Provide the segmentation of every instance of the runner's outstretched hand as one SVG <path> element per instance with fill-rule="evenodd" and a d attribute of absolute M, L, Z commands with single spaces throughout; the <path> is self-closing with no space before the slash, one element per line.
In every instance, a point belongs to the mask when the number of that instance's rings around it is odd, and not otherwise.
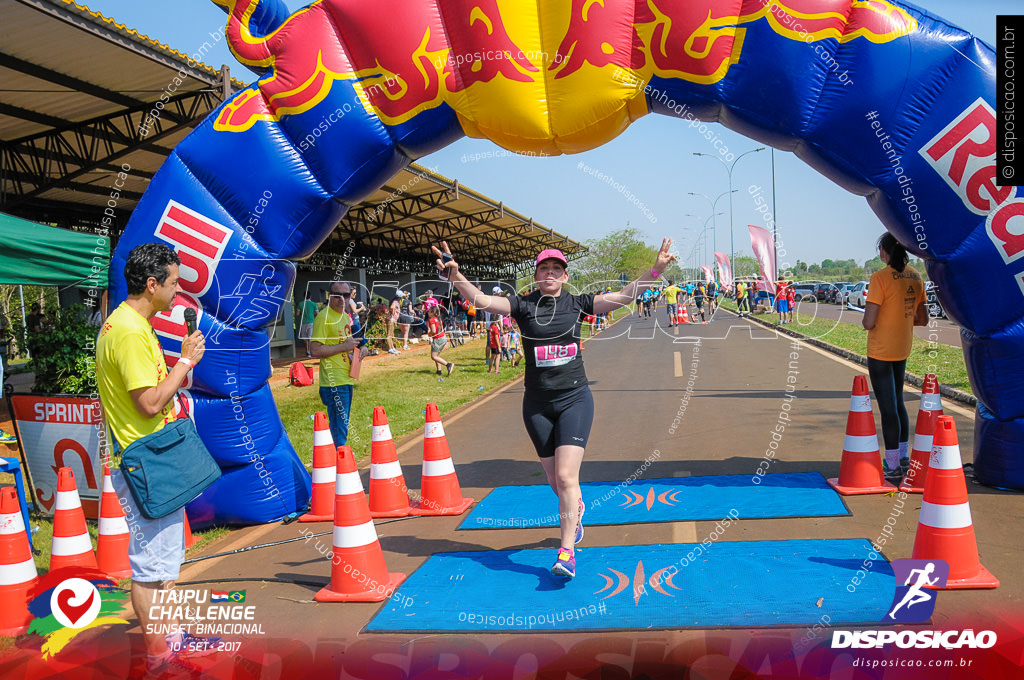
<path fill-rule="evenodd" d="M 451 275 L 459 271 L 458 265 L 453 259 L 448 245 L 446 241 L 442 241 L 443 252 L 436 246 L 432 245 L 431 249 L 437 257 L 436 264 L 438 271 L 441 272 L 448 268 L 447 277 L 451 281 Z"/>
<path fill-rule="evenodd" d="M 678 259 L 670 251 L 672 241 L 672 237 L 665 237 L 658 254 L 656 262 L 652 268 L 660 274 L 663 274 L 670 264 Z"/>

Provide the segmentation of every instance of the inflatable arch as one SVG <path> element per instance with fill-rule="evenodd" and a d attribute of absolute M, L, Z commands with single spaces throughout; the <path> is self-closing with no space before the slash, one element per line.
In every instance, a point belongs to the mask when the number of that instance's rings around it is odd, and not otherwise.
<path fill-rule="evenodd" d="M 976 420 L 975 468 L 979 479 L 989 485 L 1024 489 L 1024 360 L 1024 195 L 995 183 L 994 50 L 971 35 L 911 5 L 877 0 L 574 0 L 556 3 L 510 0 L 321 0 L 291 15 L 279 0 L 214 0 L 226 10 L 229 44 L 239 60 L 261 75 L 258 82 L 233 95 L 179 144 L 149 185 L 117 247 L 110 276 L 114 303 L 124 298 L 123 263 L 132 246 L 159 238 L 181 255 L 183 294 L 172 311 L 153 320 L 172 363 L 183 332 L 182 309 L 195 306 L 210 348 L 188 385 L 197 427 L 224 469 L 224 476 L 189 510 L 199 523 L 271 521 L 307 503 L 310 479 L 288 442 L 267 385 L 270 372 L 267 333 L 294 281 L 295 261 L 311 255 L 347 211 L 409 163 L 466 135 L 489 138 L 509 150 L 539 154 L 577 153 L 600 145 L 649 112 L 720 123 L 762 143 L 788 150 L 851 192 L 865 196 L 885 226 L 926 263 L 947 313 L 964 328 L 963 343 L 972 386 L 981 403 Z"/>

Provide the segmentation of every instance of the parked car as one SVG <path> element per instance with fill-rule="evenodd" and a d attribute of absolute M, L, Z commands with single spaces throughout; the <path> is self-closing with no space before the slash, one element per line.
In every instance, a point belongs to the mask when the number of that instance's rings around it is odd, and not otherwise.
<path fill-rule="evenodd" d="M 856 307 L 863 308 L 865 305 L 868 292 L 868 286 L 870 284 L 866 281 L 861 281 L 853 286 L 848 296 L 848 304 Z"/>
<path fill-rule="evenodd" d="M 834 284 L 826 282 L 819 282 L 815 288 L 814 295 L 816 302 L 827 302 L 832 292 L 834 289 Z"/>
<path fill-rule="evenodd" d="M 948 318 L 938 299 L 933 281 L 925 281 L 926 307 L 930 318 Z"/>
<path fill-rule="evenodd" d="M 808 302 L 815 302 L 816 300 L 815 296 L 816 284 L 810 283 L 795 283 L 792 285 L 794 292 L 794 302 L 800 302 L 805 300 Z"/>
<path fill-rule="evenodd" d="M 853 286 L 853 284 L 849 282 L 835 282 L 830 290 L 828 301 L 834 304 L 846 304 L 846 297 Z"/>

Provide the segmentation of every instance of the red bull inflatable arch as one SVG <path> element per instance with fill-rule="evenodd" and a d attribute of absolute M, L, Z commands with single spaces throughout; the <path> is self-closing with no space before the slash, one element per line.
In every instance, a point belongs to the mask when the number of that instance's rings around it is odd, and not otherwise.
<path fill-rule="evenodd" d="M 650 112 L 721 124 L 760 142 L 791 152 L 848 190 L 865 196 L 882 222 L 914 254 L 924 258 L 945 310 L 960 325 L 971 383 L 980 403 L 976 422 L 975 469 L 980 482 L 994 486 L 1024 489 L 1024 199 L 1015 188 L 996 185 L 994 51 L 975 37 L 912 5 L 876 0 L 578 0 L 554 3 L 511 0 L 322 0 L 290 15 L 280 0 L 214 0 L 228 12 L 227 33 L 233 53 L 261 78 L 226 101 L 178 145 L 151 182 L 116 249 L 110 277 L 114 303 L 124 298 L 123 263 L 131 247 L 156 239 L 179 251 L 184 292 L 171 310 L 152 321 L 173 364 L 184 331 L 183 309 L 196 308 L 209 350 L 187 386 L 197 428 L 224 470 L 224 476 L 189 509 L 199 524 L 269 522 L 307 504 L 310 478 L 291 447 L 271 397 L 268 334 L 294 281 L 295 262 L 312 254 L 346 212 L 412 161 L 467 135 L 488 138 L 511 151 L 550 154 L 585 152 L 611 139 Z"/>

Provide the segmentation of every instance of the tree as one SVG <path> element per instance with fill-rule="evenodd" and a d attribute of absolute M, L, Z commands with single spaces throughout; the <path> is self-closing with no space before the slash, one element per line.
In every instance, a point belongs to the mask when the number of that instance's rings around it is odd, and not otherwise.
<path fill-rule="evenodd" d="M 657 249 L 645 243 L 642 239 L 642 233 L 636 228 L 626 228 L 612 232 L 601 239 L 592 239 L 585 242 L 589 250 L 586 255 L 572 263 L 569 271 L 575 271 L 579 277 L 572 282 L 582 290 L 589 290 L 592 286 L 617 285 L 620 274 L 625 274 L 628 280 L 634 280 L 651 267 L 657 255 Z"/>

